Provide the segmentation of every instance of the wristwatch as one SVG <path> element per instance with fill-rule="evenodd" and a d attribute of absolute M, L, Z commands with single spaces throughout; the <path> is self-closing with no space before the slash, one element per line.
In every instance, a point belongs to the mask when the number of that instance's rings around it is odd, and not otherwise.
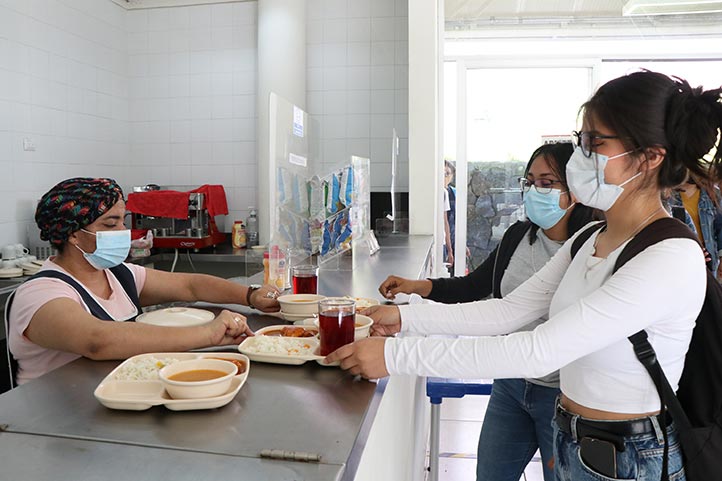
<path fill-rule="evenodd" d="M 253 292 L 261 288 L 263 286 L 259 284 L 252 284 L 248 286 L 246 299 L 247 303 L 248 306 L 255 309 L 251 302 L 251 296 Z"/>

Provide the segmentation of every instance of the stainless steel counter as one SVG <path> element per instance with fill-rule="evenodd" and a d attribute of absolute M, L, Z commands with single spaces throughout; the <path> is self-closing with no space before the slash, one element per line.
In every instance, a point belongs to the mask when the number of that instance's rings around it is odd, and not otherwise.
<path fill-rule="evenodd" d="M 183 412 L 171 412 L 160 406 L 141 412 L 117 411 L 104 408 L 93 397 L 94 388 L 118 363 L 80 359 L 21 387 L 0 396 L 0 424 L 5 425 L 0 433 L 0 473 L 13 473 L 8 479 L 56 479 L 62 472 L 62 478 L 151 479 L 171 477 L 181 479 L 214 479 L 242 471 L 244 479 L 309 479 L 320 480 L 353 479 L 378 408 L 384 394 L 385 382 L 377 384 L 356 378 L 340 370 L 309 363 L 300 367 L 253 363 L 247 383 L 229 405 L 215 410 Z M 319 289 L 322 294 L 378 297 L 376 287 L 390 273 L 417 278 L 431 244 L 431 237 L 410 237 L 396 247 L 384 248 L 374 256 L 357 255 L 337 258 L 334 271 L 328 265 L 321 268 Z M 259 460 L 262 449 L 278 449 L 321 454 L 321 463 L 312 465 L 287 461 Z M 252 314 L 243 306 L 215 306 L 232 308 L 249 314 L 249 321 L 253 329 L 283 321 L 273 316 Z M 118 471 L 107 477 L 108 467 Z M 196 470 L 194 460 L 202 466 Z"/>

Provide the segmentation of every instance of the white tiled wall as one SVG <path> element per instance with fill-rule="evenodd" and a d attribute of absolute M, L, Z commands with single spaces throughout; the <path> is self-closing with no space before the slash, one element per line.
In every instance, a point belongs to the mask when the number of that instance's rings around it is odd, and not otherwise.
<path fill-rule="evenodd" d="M 238 2 L 207 5 L 129 11 L 127 15 L 127 42 L 128 56 L 130 143 L 129 152 L 129 181 L 134 184 L 156 183 L 161 185 L 196 186 L 206 183 L 223 184 L 226 190 L 230 210 L 225 229 L 229 231 L 234 220 L 247 217 L 247 207 L 256 204 L 256 100 L 257 2 Z"/>
<path fill-rule="evenodd" d="M 243 2 L 186 7 L 128 11 L 108 0 L 0 0 L 0 206 L 0 245 L 27 241 L 26 226 L 33 223 L 34 202 L 57 181 L 73 176 L 104 176 L 116 178 L 126 191 L 133 185 L 151 183 L 195 186 L 205 183 L 222 183 L 226 188 L 231 213 L 226 219 L 228 231 L 234 218 L 245 218 L 248 206 L 256 203 L 255 91 L 257 3 Z M 23 151 L 23 139 L 29 139 L 35 146 L 35 151 Z"/>
<path fill-rule="evenodd" d="M 128 106 L 126 32 L 126 11 L 108 0 L 0 0 L 0 245 L 17 242 L 26 242 L 26 228 L 33 220 L 35 201 L 49 188 L 60 180 L 73 176 L 108 176 L 124 181 L 128 155 Z M 36 146 L 34 151 L 23 151 L 23 139 L 28 139 Z"/>
<path fill-rule="evenodd" d="M 0 0 L 0 229 L 0 245 L 26 241 L 26 226 L 33 223 L 34 202 L 57 181 L 73 176 L 106 176 L 116 178 L 127 191 L 133 185 L 150 183 L 195 186 L 205 183 L 222 183 L 226 188 L 231 213 L 226 219 L 226 230 L 235 218 L 245 218 L 247 206 L 256 204 L 256 148 L 257 2 L 245 2 L 127 11 L 109 0 Z M 407 0 L 308 0 L 307 108 L 323 125 L 322 155 L 332 165 L 352 154 L 372 157 L 372 185 L 375 191 L 389 189 L 391 128 L 395 126 L 401 137 L 400 190 L 408 186 L 408 81 Z M 23 151 L 24 138 L 34 144 L 35 151 Z"/>
<path fill-rule="evenodd" d="M 397 180 L 397 190 L 408 190 L 408 0 L 307 0 L 307 111 L 319 120 L 322 131 L 322 156 L 325 164 L 335 164 L 351 155 L 371 157 L 372 191 L 388 191 L 390 184 L 392 130 L 394 126 L 400 138 L 399 168 Z"/>

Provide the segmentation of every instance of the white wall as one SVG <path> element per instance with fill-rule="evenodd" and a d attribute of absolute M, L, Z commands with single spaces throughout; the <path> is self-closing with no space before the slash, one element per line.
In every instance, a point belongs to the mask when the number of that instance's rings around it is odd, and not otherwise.
<path fill-rule="evenodd" d="M 136 10 L 127 12 L 130 140 L 128 182 L 135 185 L 152 184 L 180 186 L 197 186 L 207 183 L 224 185 L 229 206 L 225 230 L 230 231 L 234 219 L 246 219 L 248 206 L 257 205 L 256 104 L 257 36 L 257 2 L 238 2 L 198 6 Z"/>
<path fill-rule="evenodd" d="M 397 185 L 399 192 L 408 190 L 408 0 L 307 0 L 307 111 L 319 120 L 322 130 L 322 144 L 321 153 L 326 164 L 336 164 L 352 155 L 371 157 L 371 181 L 373 191 L 388 191 L 390 185 L 392 128 L 396 128 L 400 139 L 399 173 Z"/>
<path fill-rule="evenodd" d="M 128 116 L 127 61 L 125 25 L 126 11 L 109 1 L 91 0 L 0 0 L 0 207 L 0 245 L 27 241 L 26 226 L 34 222 L 34 205 L 41 195 L 60 180 L 73 176 L 108 176 L 123 181 L 128 155 Z M 35 145 L 35 151 L 23 151 L 23 138 L 29 138 Z"/>

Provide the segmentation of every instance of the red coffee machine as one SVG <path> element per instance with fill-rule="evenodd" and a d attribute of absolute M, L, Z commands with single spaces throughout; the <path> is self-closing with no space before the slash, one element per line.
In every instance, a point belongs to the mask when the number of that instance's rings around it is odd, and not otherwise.
<path fill-rule="evenodd" d="M 161 189 L 156 186 L 147 186 L 134 189 L 128 196 L 126 208 L 132 215 L 133 238 L 141 237 L 150 229 L 153 233 L 153 247 L 162 248 L 177 248 L 198 249 L 222 243 L 226 240 L 225 234 L 219 231 L 214 220 L 215 215 L 226 215 L 228 211 L 224 188 L 220 185 L 205 185 L 191 191 L 185 192 Z"/>

